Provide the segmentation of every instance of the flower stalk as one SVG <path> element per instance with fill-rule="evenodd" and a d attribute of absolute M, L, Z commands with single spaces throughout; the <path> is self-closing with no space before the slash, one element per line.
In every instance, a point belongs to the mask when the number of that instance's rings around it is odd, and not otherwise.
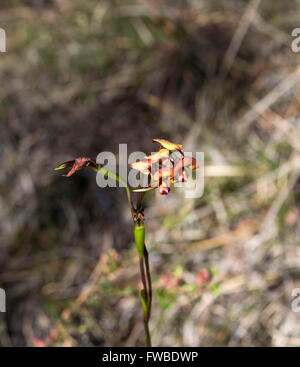
<path fill-rule="evenodd" d="M 184 157 L 184 155 L 181 144 L 175 144 L 164 139 L 153 139 L 153 142 L 161 144 L 159 150 L 155 153 L 149 156 L 145 156 L 142 160 L 131 164 L 130 166 L 148 177 L 148 187 L 140 187 L 132 192 L 137 192 L 137 202 L 135 207 L 132 200 L 131 191 L 126 181 L 117 174 L 106 169 L 101 165 L 96 163 L 95 159 L 89 158 L 81 157 L 71 161 L 65 162 L 54 169 L 58 170 L 70 167 L 70 171 L 64 176 L 68 177 L 72 176 L 75 172 L 85 167 L 91 168 L 94 171 L 121 183 L 126 188 L 127 198 L 130 207 L 134 228 L 134 236 L 136 248 L 139 256 L 139 266 L 143 288 L 140 292 L 140 298 L 144 315 L 144 325 L 146 340 L 146 346 L 151 347 L 151 337 L 149 327 L 149 323 L 151 315 L 152 299 L 152 286 L 149 256 L 145 243 L 145 232 L 144 217 L 142 201 L 146 192 L 158 188 L 161 195 L 167 195 L 170 190 L 170 184 L 178 182 L 184 182 L 188 179 L 184 168 L 196 169 L 196 161 L 194 158 Z M 175 165 L 174 159 L 170 156 L 174 152 L 180 153 L 180 158 Z M 153 173 L 153 165 L 155 169 Z"/>
<path fill-rule="evenodd" d="M 146 345 L 150 347 L 151 345 L 151 339 L 149 329 L 149 323 L 151 310 L 152 296 L 152 288 L 150 272 L 148 254 L 145 244 L 145 228 L 143 219 L 137 218 L 135 223 L 134 234 L 136 247 L 139 255 L 139 261 L 141 278 L 143 286 L 143 289 L 140 294 L 143 309 L 144 313 L 144 326 L 146 337 Z"/>

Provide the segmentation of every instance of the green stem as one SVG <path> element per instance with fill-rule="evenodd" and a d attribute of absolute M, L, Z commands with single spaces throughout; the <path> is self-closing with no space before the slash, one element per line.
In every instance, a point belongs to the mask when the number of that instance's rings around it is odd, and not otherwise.
<path fill-rule="evenodd" d="M 151 337 L 149 329 L 149 322 L 151 313 L 152 297 L 152 288 L 148 251 L 144 245 L 144 252 L 141 254 L 139 254 L 139 261 L 141 277 L 143 286 L 143 290 L 141 294 L 141 299 L 143 307 L 144 315 L 144 326 L 146 338 L 146 346 L 151 348 Z M 134 207 L 132 200 L 130 189 L 126 182 L 119 175 L 108 170 L 99 165 L 95 171 L 100 173 L 115 180 L 124 185 L 126 189 L 128 202 L 130 206 L 133 220 L 135 224 L 136 218 L 137 211 Z M 138 211 L 142 210 L 142 201 L 144 194 L 143 192 L 138 192 L 137 209 Z"/>
<path fill-rule="evenodd" d="M 144 262 L 143 258 L 140 257 L 139 259 L 140 269 L 141 276 L 143 287 L 144 290 L 147 303 L 147 313 L 148 311 L 148 291 L 147 286 L 146 279 L 145 275 Z"/>
<path fill-rule="evenodd" d="M 149 263 L 149 255 L 145 244 L 144 246 L 144 255 L 146 271 L 146 274 L 148 286 L 148 305 L 147 303 L 148 309 L 148 318 L 149 320 L 151 316 L 152 298 L 152 284 L 150 268 Z"/>
<path fill-rule="evenodd" d="M 146 320 L 144 317 L 144 326 L 146 337 L 146 346 L 148 347 L 152 347 L 151 338 L 149 328 L 149 320 Z"/>
<path fill-rule="evenodd" d="M 142 290 L 141 290 L 140 294 L 142 305 L 142 306 L 144 313 L 144 327 L 146 339 L 146 345 L 147 347 L 151 347 L 151 338 L 149 328 L 149 320 L 148 315 L 146 294 L 144 289 Z"/>

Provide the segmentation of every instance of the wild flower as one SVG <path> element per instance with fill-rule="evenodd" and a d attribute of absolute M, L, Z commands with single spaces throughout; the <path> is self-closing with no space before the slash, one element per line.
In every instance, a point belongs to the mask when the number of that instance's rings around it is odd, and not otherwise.
<path fill-rule="evenodd" d="M 151 347 L 151 338 L 149 328 L 149 322 L 151 314 L 152 298 L 152 285 L 149 261 L 149 257 L 145 241 L 144 209 L 142 203 L 145 192 L 159 187 L 160 194 L 165 195 L 169 193 L 171 184 L 178 182 L 186 182 L 188 176 L 187 169 L 196 170 L 196 160 L 191 157 L 185 157 L 181 144 L 176 144 L 164 139 L 154 139 L 152 141 L 160 144 L 158 151 L 150 155 L 146 156 L 141 160 L 130 165 L 130 166 L 148 177 L 149 182 L 147 188 L 140 188 L 132 191 L 138 192 L 136 205 L 134 205 L 131 196 L 131 190 L 124 179 L 113 172 L 109 171 L 99 164 L 92 158 L 80 157 L 70 161 L 64 162 L 54 169 L 59 170 L 71 167 L 69 172 L 64 176 L 69 177 L 79 170 L 86 167 L 122 183 L 125 187 L 134 225 L 134 237 L 136 246 L 139 256 L 140 271 L 143 288 L 140 292 L 140 297 L 144 315 L 144 326 L 146 338 L 146 345 Z"/>
<path fill-rule="evenodd" d="M 141 160 L 130 164 L 130 167 L 135 169 L 145 175 L 149 176 L 152 182 L 148 183 L 148 188 L 135 190 L 137 192 L 144 192 L 158 187 L 160 194 L 165 195 L 169 193 L 171 184 L 178 182 L 186 182 L 188 178 L 187 169 L 196 170 L 196 160 L 191 157 L 185 157 L 181 144 L 176 144 L 163 139 L 153 139 L 153 142 L 158 142 L 160 145 L 160 149 L 156 152 L 150 155 L 146 156 Z M 180 152 L 180 157 L 176 156 L 173 152 Z"/>

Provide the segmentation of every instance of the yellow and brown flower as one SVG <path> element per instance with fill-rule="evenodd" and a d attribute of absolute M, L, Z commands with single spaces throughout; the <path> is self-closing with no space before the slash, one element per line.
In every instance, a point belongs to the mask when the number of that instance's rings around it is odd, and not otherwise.
<path fill-rule="evenodd" d="M 196 169 L 196 160 L 191 157 L 184 157 L 184 152 L 182 150 L 182 145 L 173 143 L 163 139 L 153 139 L 153 142 L 157 142 L 161 144 L 162 148 L 157 152 L 145 157 L 141 160 L 130 165 L 131 167 L 136 169 L 142 173 L 147 175 L 151 175 L 153 182 L 148 185 L 148 189 L 159 187 L 160 194 L 165 195 L 169 193 L 170 189 L 170 185 L 176 182 L 186 182 L 188 177 L 187 175 L 186 168 L 192 169 Z M 171 152 L 179 150 L 183 157 L 176 162 L 171 157 Z M 142 190 L 133 190 L 137 192 Z"/>

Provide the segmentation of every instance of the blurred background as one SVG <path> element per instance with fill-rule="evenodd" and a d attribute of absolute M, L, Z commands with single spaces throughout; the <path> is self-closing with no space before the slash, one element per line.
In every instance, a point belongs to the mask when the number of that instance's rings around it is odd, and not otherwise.
<path fill-rule="evenodd" d="M 131 219 L 124 190 L 120 188 L 101 189 L 97 187 L 94 173 L 86 168 L 68 179 L 52 169 L 60 163 L 81 156 L 95 157 L 103 150 L 118 154 L 119 143 L 128 143 L 128 151 L 153 152 L 152 138 L 164 138 L 182 144 L 186 151 L 204 151 L 206 164 L 205 191 L 201 198 L 185 199 L 182 190 L 172 190 L 168 197 L 153 193 L 147 195 L 146 222 L 154 291 L 153 313 L 150 325 L 154 346 L 300 346 L 300 314 L 292 311 L 293 289 L 300 287 L 300 231 L 299 222 L 300 182 L 299 55 L 291 50 L 291 30 L 299 26 L 300 1 L 192 0 L 1 0 L 0 25 L 7 33 L 7 53 L 0 53 L 0 287 L 6 290 L 8 312 L 0 314 L 0 346 L 144 346 L 144 332 L 138 290 L 141 286 L 136 251 L 133 243 Z M 243 169 L 243 175 L 234 176 L 234 168 Z"/>

